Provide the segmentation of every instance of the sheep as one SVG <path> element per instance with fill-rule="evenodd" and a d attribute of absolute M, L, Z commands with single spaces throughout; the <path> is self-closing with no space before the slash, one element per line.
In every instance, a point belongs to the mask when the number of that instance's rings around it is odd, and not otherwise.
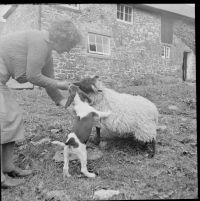
<path fill-rule="evenodd" d="M 134 96 L 130 94 L 124 93 L 120 93 L 112 89 L 107 88 L 104 84 L 100 81 L 98 75 L 93 77 L 89 77 L 84 79 L 79 82 L 72 83 L 76 85 L 89 96 L 92 101 L 92 106 L 98 110 L 103 111 L 112 111 L 111 115 L 107 119 L 102 119 L 100 123 L 102 125 L 96 127 L 97 135 L 98 139 L 97 142 L 100 143 L 100 127 L 104 127 L 110 131 L 119 135 L 120 137 L 128 134 L 134 135 L 136 139 L 145 143 L 148 153 L 149 159 L 155 155 L 155 142 L 157 133 L 157 129 L 158 119 L 159 113 L 157 108 L 154 103 L 145 98 L 141 96 Z"/>

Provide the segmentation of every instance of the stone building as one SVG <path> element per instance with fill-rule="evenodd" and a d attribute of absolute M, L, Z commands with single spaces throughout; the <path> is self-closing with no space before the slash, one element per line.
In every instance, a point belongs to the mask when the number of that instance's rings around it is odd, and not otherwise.
<path fill-rule="evenodd" d="M 5 23 L 0 21 L 0 36 L 2 31 L 2 30 Z"/>
<path fill-rule="evenodd" d="M 131 82 L 135 77 L 147 74 L 174 76 L 180 79 L 183 77 L 183 68 L 186 68 L 186 80 L 196 80 L 196 61 L 195 38 L 195 19 L 194 8 L 190 7 L 185 4 L 92 4 L 43 4 L 37 5 L 25 4 L 21 5 L 19 4 L 11 7 L 4 16 L 6 23 L 2 32 L 4 34 L 15 31 L 30 29 L 46 29 L 55 18 L 64 18 L 72 20 L 80 30 L 83 36 L 85 48 L 75 48 L 68 54 L 59 55 L 54 51 L 55 73 L 57 78 L 64 78 L 72 80 L 76 80 L 89 75 L 98 75 L 102 77 L 105 82 L 118 83 Z"/>

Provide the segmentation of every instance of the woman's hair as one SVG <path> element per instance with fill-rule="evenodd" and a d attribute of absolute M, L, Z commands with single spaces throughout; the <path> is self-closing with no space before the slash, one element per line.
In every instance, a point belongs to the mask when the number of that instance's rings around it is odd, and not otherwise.
<path fill-rule="evenodd" d="M 67 41 L 74 46 L 82 41 L 82 37 L 78 30 L 73 23 L 69 20 L 64 19 L 66 20 L 60 19 L 62 20 L 57 20 L 53 22 L 49 28 L 49 37 L 50 41 L 55 42 L 59 42 L 57 43 L 64 41 L 68 40 Z"/>

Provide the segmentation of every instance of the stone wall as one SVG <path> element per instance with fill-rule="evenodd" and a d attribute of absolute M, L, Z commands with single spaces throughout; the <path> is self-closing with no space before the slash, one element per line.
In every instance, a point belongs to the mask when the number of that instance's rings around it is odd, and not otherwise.
<path fill-rule="evenodd" d="M 10 33 L 21 30 L 38 29 L 39 29 L 39 23 L 38 25 L 39 16 L 39 12 L 38 5 L 30 4 L 29 5 L 25 4 L 20 4 L 8 18 L 2 31 L 2 35 L 5 34 Z"/>
<path fill-rule="evenodd" d="M 68 54 L 59 55 L 53 51 L 56 78 L 60 79 L 65 78 L 73 81 L 91 75 L 99 75 L 105 82 L 112 83 L 118 83 L 131 82 L 135 77 L 147 74 L 153 74 L 172 75 L 181 78 L 181 71 L 184 51 L 192 52 L 193 56 L 192 65 L 190 72 L 192 79 L 195 77 L 195 55 L 185 40 L 187 38 L 175 32 L 173 39 L 173 45 L 171 45 L 171 54 L 170 59 L 163 59 L 161 55 L 162 49 L 161 36 L 161 19 L 160 15 L 155 14 L 134 8 L 133 11 L 133 23 L 129 24 L 119 21 L 116 16 L 117 8 L 117 4 L 80 4 L 80 10 L 76 10 L 65 7 L 63 4 L 43 4 L 41 11 L 41 29 L 47 29 L 51 22 L 57 18 L 64 18 L 72 20 L 79 29 L 84 39 L 84 48 L 75 48 Z M 21 5 L 9 16 L 5 32 L 22 29 L 27 29 L 34 28 L 38 29 L 39 13 L 38 5 Z M 111 55 L 107 56 L 95 55 L 88 52 L 87 42 L 88 32 L 105 35 L 110 37 Z M 174 20 L 174 30 L 180 30 L 176 28 L 183 25 L 179 21 Z M 194 30 L 194 26 L 186 23 L 187 30 Z M 194 33 L 187 31 L 188 34 Z M 189 38 L 193 38 L 192 34 Z"/>
<path fill-rule="evenodd" d="M 54 53 L 57 77 L 60 77 L 74 80 L 83 77 L 96 74 L 102 77 L 108 82 L 115 82 L 119 83 L 131 81 L 137 76 L 143 74 L 152 74 L 172 75 L 177 77 L 181 77 L 180 71 L 183 59 L 183 52 L 186 48 L 184 41 L 174 36 L 174 43 L 171 47 L 171 55 L 170 59 L 162 59 L 161 55 L 162 45 L 160 40 L 161 20 L 160 16 L 158 15 L 143 11 L 139 9 L 134 9 L 133 14 L 133 24 L 124 23 L 116 19 L 117 4 L 80 4 L 80 11 L 73 10 L 61 5 L 46 5 L 42 7 L 42 28 L 46 29 L 52 20 L 59 17 L 72 20 L 79 28 L 85 40 L 85 48 L 81 49 L 76 49 L 69 54 L 64 54 L 60 56 Z M 110 36 L 111 42 L 111 55 L 107 57 L 88 53 L 87 42 L 88 32 Z"/>

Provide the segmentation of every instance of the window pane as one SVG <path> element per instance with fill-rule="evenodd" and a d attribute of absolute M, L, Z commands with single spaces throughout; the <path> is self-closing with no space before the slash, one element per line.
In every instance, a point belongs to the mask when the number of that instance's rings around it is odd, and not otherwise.
<path fill-rule="evenodd" d="M 95 35 L 93 34 L 89 34 L 89 43 L 95 43 Z"/>
<path fill-rule="evenodd" d="M 90 44 L 90 51 L 96 51 L 96 45 L 94 44 Z"/>
<path fill-rule="evenodd" d="M 102 36 L 96 36 L 96 43 L 98 44 L 102 44 Z"/>
<path fill-rule="evenodd" d="M 125 21 L 128 21 L 128 14 L 125 14 Z"/>
<path fill-rule="evenodd" d="M 109 46 L 108 45 L 104 45 L 103 47 L 104 53 L 109 54 Z"/>
<path fill-rule="evenodd" d="M 162 56 L 164 56 L 164 46 L 162 49 Z"/>
<path fill-rule="evenodd" d="M 120 11 L 120 6 L 121 5 L 117 4 L 117 11 Z"/>
<path fill-rule="evenodd" d="M 132 20 L 132 16 L 130 14 L 128 17 L 128 21 L 131 22 Z"/>
<path fill-rule="evenodd" d="M 128 7 L 126 5 L 125 9 L 125 13 L 128 14 Z"/>
<path fill-rule="evenodd" d="M 103 50 L 102 45 L 98 44 L 97 45 L 97 52 L 103 52 Z"/>
<path fill-rule="evenodd" d="M 120 14 L 118 10 L 117 12 L 117 19 L 121 18 L 120 17 Z"/>
<path fill-rule="evenodd" d="M 109 43 L 110 38 L 108 37 L 96 34 L 91 34 L 90 32 L 89 37 L 89 51 L 92 52 L 96 53 L 109 55 L 110 51 L 110 41 Z M 92 40 L 93 42 L 90 41 Z"/>
<path fill-rule="evenodd" d="M 123 13 L 121 13 L 120 19 L 123 20 Z"/>
<path fill-rule="evenodd" d="M 129 7 L 128 10 L 128 14 L 131 15 L 132 13 L 132 8 Z"/>
<path fill-rule="evenodd" d="M 103 38 L 103 43 L 104 45 L 108 45 L 108 38 L 104 37 Z"/>
<path fill-rule="evenodd" d="M 120 6 L 121 9 L 120 9 L 123 14 L 124 11 L 124 7 L 125 6 L 121 5 Z"/>

